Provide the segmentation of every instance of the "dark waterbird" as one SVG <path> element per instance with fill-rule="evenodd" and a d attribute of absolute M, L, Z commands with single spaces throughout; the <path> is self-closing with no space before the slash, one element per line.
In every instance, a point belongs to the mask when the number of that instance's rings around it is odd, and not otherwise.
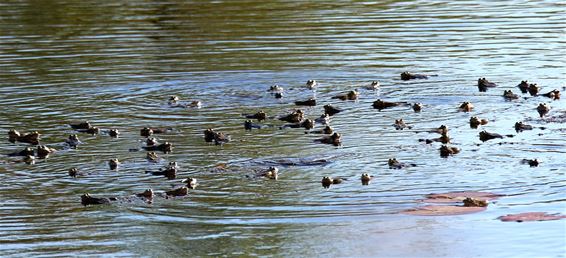
<path fill-rule="evenodd" d="M 527 164 L 531 167 L 536 167 L 540 164 L 539 163 L 538 159 L 525 159 L 521 160 L 522 165 L 523 164 Z"/>
<path fill-rule="evenodd" d="M 351 91 L 347 92 L 349 93 L 337 95 L 332 97 L 332 99 L 347 100 L 357 100 L 359 97 L 359 92 L 356 90 Z"/>
<path fill-rule="evenodd" d="M 280 127 L 280 129 L 291 128 L 303 128 L 307 130 L 313 129 L 315 125 L 315 124 L 314 120 L 310 119 L 306 119 L 299 123 L 297 123 L 284 125 Z"/>
<path fill-rule="evenodd" d="M 51 154 L 57 151 L 56 149 L 48 147 L 44 145 L 38 145 L 37 148 L 37 157 L 41 159 L 45 159 L 46 158 Z"/>
<path fill-rule="evenodd" d="M 468 112 L 472 111 L 474 107 L 472 103 L 468 102 L 464 102 L 459 106 L 459 110 L 464 112 Z"/>
<path fill-rule="evenodd" d="M 420 103 L 414 103 L 412 106 L 413 111 L 416 112 L 421 112 L 423 108 L 423 105 Z"/>
<path fill-rule="evenodd" d="M 504 90 L 503 97 L 507 100 L 514 100 L 519 99 L 519 97 L 516 93 L 515 95 L 511 90 Z"/>
<path fill-rule="evenodd" d="M 451 139 L 447 134 L 441 134 L 441 136 L 437 138 L 429 139 L 420 139 L 417 141 L 421 142 L 425 142 L 426 144 L 430 144 L 434 142 L 439 142 L 445 144 L 450 143 Z"/>
<path fill-rule="evenodd" d="M 262 121 L 267 119 L 267 114 L 262 110 L 261 110 L 254 114 L 242 114 L 248 119 L 255 119 L 259 121 Z"/>
<path fill-rule="evenodd" d="M 318 123 L 325 125 L 329 124 L 330 122 L 330 115 L 325 113 L 320 116 L 320 117 L 315 119 L 315 122 Z"/>
<path fill-rule="evenodd" d="M 295 105 L 302 106 L 316 106 L 316 103 L 317 105 L 316 99 L 311 97 L 311 98 L 308 99 L 303 101 L 295 101 Z"/>
<path fill-rule="evenodd" d="M 393 107 L 402 106 L 406 106 L 410 105 L 409 103 L 405 102 L 390 102 L 384 101 L 380 99 L 377 99 L 377 100 L 373 102 L 372 107 L 381 111 L 381 110 Z"/>
<path fill-rule="evenodd" d="M 284 90 L 284 88 L 278 85 L 273 85 L 266 91 L 270 92 L 274 92 L 272 93 L 279 92 L 283 92 Z"/>
<path fill-rule="evenodd" d="M 264 126 L 257 124 L 253 123 L 252 120 L 246 120 L 244 123 L 244 129 L 247 130 L 258 129 L 260 129 Z"/>
<path fill-rule="evenodd" d="M 518 132 L 519 132 L 527 130 L 532 130 L 534 126 L 526 124 L 520 121 L 515 123 L 514 127 L 517 133 Z"/>
<path fill-rule="evenodd" d="M 397 130 L 412 129 L 412 126 L 407 125 L 403 120 L 404 119 L 396 119 L 393 125 L 394 125 L 395 129 Z"/>
<path fill-rule="evenodd" d="M 202 107 L 202 102 L 200 101 L 192 101 L 187 103 L 183 102 L 181 102 L 179 97 L 177 96 L 171 96 L 169 99 L 168 104 L 170 107 L 175 108 L 198 108 Z"/>
<path fill-rule="evenodd" d="M 341 184 L 345 179 L 338 177 L 333 178 L 333 177 L 324 176 L 321 181 L 323 188 L 328 188 L 333 184 Z"/>
<path fill-rule="evenodd" d="M 377 81 L 371 81 L 373 82 L 368 85 L 364 87 L 367 90 L 378 90 L 380 86 L 380 83 Z"/>
<path fill-rule="evenodd" d="M 531 96 L 537 96 L 540 90 L 540 87 L 535 83 L 531 84 L 529 84 L 528 91 Z"/>
<path fill-rule="evenodd" d="M 109 136 L 113 137 L 114 138 L 118 138 L 120 133 L 117 129 L 110 129 L 108 132 Z"/>
<path fill-rule="evenodd" d="M 367 173 L 363 173 L 360 178 L 362 183 L 362 185 L 369 185 L 371 181 L 373 178 L 373 176 L 372 176 Z"/>
<path fill-rule="evenodd" d="M 440 152 L 440 156 L 445 158 L 451 156 L 452 156 L 459 153 L 460 151 L 461 150 L 455 147 L 451 147 L 446 145 L 442 145 L 439 150 Z"/>
<path fill-rule="evenodd" d="M 152 163 L 158 163 L 160 161 L 160 157 L 154 152 L 147 152 L 146 156 L 146 160 Z"/>
<path fill-rule="evenodd" d="M 79 140 L 78 135 L 74 134 L 70 134 L 72 135 L 69 135 L 68 139 L 65 140 L 65 143 L 69 145 L 70 148 L 75 148 L 79 145 L 83 143 Z"/>
<path fill-rule="evenodd" d="M 76 178 L 78 174 L 78 169 L 76 168 L 71 168 L 70 170 L 69 168 L 68 175 L 71 177 Z"/>
<path fill-rule="evenodd" d="M 288 122 L 293 123 L 297 123 L 301 122 L 304 118 L 304 113 L 303 111 L 299 109 L 300 110 L 296 110 L 289 114 L 281 117 L 280 116 L 279 120 Z"/>
<path fill-rule="evenodd" d="M 171 162 L 164 168 L 158 170 L 160 171 L 146 171 L 146 173 L 150 173 L 153 175 L 164 176 L 168 178 L 170 180 L 175 179 L 179 168 L 177 164 L 177 162 Z"/>
<path fill-rule="evenodd" d="M 26 148 L 20 151 L 14 152 L 7 155 L 10 156 L 27 156 L 29 155 L 34 156 L 35 153 L 33 149 L 29 147 L 26 147 Z"/>
<path fill-rule="evenodd" d="M 221 145 L 225 143 L 227 143 L 231 141 L 231 137 L 228 135 L 222 132 L 217 132 L 210 128 L 204 131 L 204 138 L 206 142 L 212 142 L 214 141 L 216 145 Z"/>
<path fill-rule="evenodd" d="M 415 167 L 416 165 L 417 164 L 405 163 L 400 162 L 395 158 L 390 158 L 388 161 L 388 165 L 390 169 L 400 169 L 408 167 Z"/>
<path fill-rule="evenodd" d="M 479 78 L 478 81 L 478 87 L 480 92 L 486 92 L 488 88 L 495 87 L 498 85 L 494 83 L 489 81 L 485 78 Z"/>
<path fill-rule="evenodd" d="M 92 127 L 89 121 L 83 121 L 85 122 L 81 122 L 76 124 L 70 124 L 70 126 L 74 129 L 80 129 L 84 130 L 88 129 Z"/>
<path fill-rule="evenodd" d="M 537 107 L 537 111 L 539 114 L 541 118 L 548 114 L 550 110 L 550 106 L 545 103 L 540 103 Z"/>
<path fill-rule="evenodd" d="M 524 93 L 528 93 L 529 84 L 527 80 L 523 81 L 521 81 L 521 83 L 517 85 L 517 86 L 523 94 Z"/>
<path fill-rule="evenodd" d="M 305 134 L 332 134 L 334 131 L 332 127 L 327 125 L 323 129 L 319 130 L 311 131 L 306 131 Z"/>
<path fill-rule="evenodd" d="M 555 89 L 551 91 L 540 95 L 542 95 L 542 96 L 550 98 L 554 100 L 556 100 L 560 99 L 560 91 L 556 89 Z"/>
<path fill-rule="evenodd" d="M 315 140 L 315 142 L 317 142 L 325 144 L 331 144 L 337 146 L 341 145 L 341 136 L 339 133 L 335 132 L 333 134 L 329 136 L 325 136 L 319 139 Z"/>
<path fill-rule="evenodd" d="M 431 76 L 433 75 L 419 74 L 411 73 L 407 71 L 406 71 L 402 73 L 401 72 L 400 78 L 401 76 L 401 80 L 405 80 L 420 79 L 428 79 L 430 75 Z"/>
<path fill-rule="evenodd" d="M 469 121 L 470 127 L 474 129 L 477 129 L 480 125 L 484 125 L 488 123 L 488 120 L 486 119 L 481 119 L 476 116 L 472 116 Z"/>
<path fill-rule="evenodd" d="M 116 158 L 109 160 L 108 164 L 110 169 L 112 170 L 116 170 L 121 163 L 117 158 Z"/>
<path fill-rule="evenodd" d="M 148 137 L 154 134 L 165 134 L 174 131 L 174 128 L 168 127 L 160 127 L 162 128 L 156 127 L 145 127 L 140 130 L 140 136 L 147 137 Z"/>
<path fill-rule="evenodd" d="M 328 104 L 323 106 L 324 110 L 324 113 L 328 115 L 328 116 L 332 116 L 338 113 L 342 112 L 342 110 L 332 106 L 333 105 Z"/>
<path fill-rule="evenodd" d="M 156 144 L 142 147 L 144 150 L 149 151 L 161 151 L 164 153 L 171 153 L 173 148 L 173 144 L 168 142 L 165 142 L 161 144 Z"/>
<path fill-rule="evenodd" d="M 306 82 L 306 86 L 307 88 L 312 90 L 313 89 L 317 86 L 318 86 L 318 84 L 316 80 L 309 80 Z"/>
<path fill-rule="evenodd" d="M 28 133 L 23 133 L 23 134 L 13 129 L 8 132 L 9 141 L 14 144 L 16 141 L 20 142 L 29 143 L 33 145 L 38 145 L 39 143 L 40 138 L 41 134 L 40 133 L 36 131 Z"/>
<path fill-rule="evenodd" d="M 185 183 L 187 188 L 191 189 L 195 189 L 199 184 L 197 183 L 197 179 L 195 178 L 189 178 L 191 177 L 187 178 L 181 181 L 183 183 Z"/>
<path fill-rule="evenodd" d="M 504 138 L 504 136 L 496 133 L 490 133 L 484 130 L 479 133 L 479 136 L 480 140 L 484 142 L 493 139 L 500 139 Z"/>

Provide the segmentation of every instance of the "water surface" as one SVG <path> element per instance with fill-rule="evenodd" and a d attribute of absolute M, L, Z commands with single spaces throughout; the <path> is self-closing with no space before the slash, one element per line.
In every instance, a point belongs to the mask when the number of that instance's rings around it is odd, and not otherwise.
<path fill-rule="evenodd" d="M 539 83 L 544 92 L 564 87 L 564 5 L 559 1 L 384 1 L 380 3 L 357 1 L 331 3 L 292 1 L 189 2 L 185 1 L 90 1 L 82 3 L 63 1 L 12 1 L 0 4 L 0 130 L 4 136 L 9 129 L 41 131 L 45 143 L 57 149 L 72 130 L 66 124 L 87 119 L 100 128 L 118 128 L 122 133 L 120 138 L 79 135 L 85 143 L 76 150 L 63 151 L 31 166 L 1 155 L 0 179 L 0 256 L 54 255 L 180 256 L 401 256 L 405 257 L 542 256 L 564 256 L 565 222 L 503 223 L 494 218 L 503 215 L 530 211 L 565 212 L 566 128 L 563 123 L 548 123 L 538 118 L 535 108 L 541 101 L 550 104 L 554 116 L 566 111 L 565 101 L 536 97 L 507 102 L 500 96 L 505 88 L 518 93 L 516 86 L 522 79 Z M 85 192 L 95 195 L 126 195 L 147 189 L 166 190 L 179 183 L 143 173 L 146 169 L 157 169 L 166 163 L 151 165 L 144 160 L 145 152 L 129 152 L 140 145 L 139 129 L 145 126 L 168 126 L 179 130 L 158 138 L 175 143 L 174 153 L 162 156 L 182 165 L 180 177 L 195 176 L 202 184 L 185 199 L 82 208 L 79 196 Z M 295 108 L 293 101 L 316 96 L 320 103 L 330 103 L 344 110 L 330 124 L 343 135 L 344 146 L 337 147 L 313 144 L 316 135 L 305 135 L 301 129 L 277 130 L 282 123 L 272 120 L 265 122 L 276 127 L 244 132 L 242 114 L 264 110 L 271 116 L 283 115 Z M 396 214 L 415 205 L 427 193 L 478 189 L 508 195 L 491 204 L 484 213 L 447 217 L 416 217 Z M 330 158 L 329 165 L 282 167 L 279 181 L 246 178 L 252 169 L 228 173 L 210 172 L 217 163 L 237 163 L 256 167 L 269 166 L 268 160 L 292 157 Z M 436 127 L 445 123 L 462 153 L 444 160 L 438 156 L 438 146 L 417 142 L 437 135 L 415 131 Z M 482 143 L 466 121 L 473 115 L 491 120 L 486 130 L 516 137 Z M 422 103 L 426 106 L 420 114 L 403 107 L 380 112 L 370 106 L 377 98 Z M 201 131 L 210 127 L 231 134 L 234 141 L 221 147 L 204 143 Z M 201 109 L 171 109 L 165 103 L 170 95 L 204 102 Z M 432 79 L 406 82 L 397 79 L 404 70 L 436 74 Z M 347 182 L 325 190 L 318 183 L 323 175 L 347 177 Z M 358 101 L 341 102 L 330 97 L 358 87 L 362 95 Z M 481 94 L 475 85 L 479 76 L 497 82 L 500 87 Z M 401 170 L 388 170 L 386 163 L 391 156 L 418 166 Z M 516 120 L 548 128 L 516 134 L 512 127 Z M 265 91 L 275 83 L 287 88 L 285 98 L 278 100 Z M 10 144 L 5 137 L 0 142 L 1 154 L 24 148 L 26 144 Z M 396 132 L 391 124 L 400 117 L 416 129 Z M 459 113 L 456 107 L 463 101 L 472 101 L 476 107 L 472 113 Z M 362 187 L 357 178 L 365 171 L 376 176 L 371 185 Z M 124 163 L 117 172 L 108 170 L 106 161 L 117 157 Z M 522 158 L 538 158 L 542 164 L 535 169 L 519 163 Z M 71 166 L 89 174 L 72 180 L 66 174 Z M 375 79 L 381 81 L 382 88 L 377 92 L 361 89 Z M 309 78 L 321 83 L 315 92 L 302 88 Z M 319 117 L 322 105 L 305 109 L 308 117 Z"/>

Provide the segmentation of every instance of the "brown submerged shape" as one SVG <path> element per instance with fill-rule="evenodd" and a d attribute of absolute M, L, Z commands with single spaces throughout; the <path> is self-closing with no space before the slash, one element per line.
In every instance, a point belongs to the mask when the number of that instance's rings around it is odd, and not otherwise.
<path fill-rule="evenodd" d="M 429 216 L 437 216 L 456 215 L 460 215 L 474 213 L 483 211 L 487 209 L 486 207 L 476 207 L 478 206 L 470 207 L 463 206 L 441 205 L 428 205 L 430 206 L 425 206 L 413 209 L 409 209 L 400 213 L 408 215 Z"/>
<path fill-rule="evenodd" d="M 461 202 L 467 198 L 479 199 L 488 201 L 497 199 L 503 196 L 498 194 L 487 192 L 465 191 L 461 192 L 435 193 L 426 195 L 426 199 L 422 200 L 423 202 L 432 203 L 446 203 Z"/>
<path fill-rule="evenodd" d="M 498 219 L 504 222 L 520 222 L 537 221 L 541 221 L 558 220 L 566 218 L 566 215 L 556 214 L 549 214 L 545 212 L 525 212 L 527 213 L 511 214 L 510 214 L 503 216 L 498 217 Z"/>
<path fill-rule="evenodd" d="M 503 195 L 486 192 L 475 192 L 471 191 L 469 192 L 454 192 L 426 195 L 426 199 L 422 200 L 423 202 L 432 203 L 440 203 L 437 205 L 429 205 L 406 210 L 400 213 L 408 215 L 433 216 L 458 215 L 480 212 L 486 210 L 490 200 L 494 200 Z M 447 204 L 449 203 L 458 204 L 463 204 L 461 205 L 439 205 L 441 204 Z"/>

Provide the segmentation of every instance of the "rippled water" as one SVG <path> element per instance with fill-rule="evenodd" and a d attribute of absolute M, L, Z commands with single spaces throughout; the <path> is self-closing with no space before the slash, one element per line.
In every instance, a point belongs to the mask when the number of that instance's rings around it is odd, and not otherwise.
<path fill-rule="evenodd" d="M 564 256 L 565 222 L 502 223 L 494 218 L 505 214 L 531 211 L 566 212 L 565 123 L 548 123 L 538 118 L 535 108 L 542 101 L 552 106 L 551 116 L 565 113 L 566 101 L 535 97 L 509 102 L 500 97 L 504 89 L 513 89 L 522 79 L 537 82 L 546 92 L 556 88 L 564 91 L 565 70 L 564 5 L 559 1 L 418 1 L 350 2 L 254 1 L 201 3 L 170 0 L 166 2 L 138 1 L 111 2 L 107 1 L 12 1 L 0 4 L 0 133 L 5 135 L 9 129 L 42 132 L 44 144 L 61 149 L 63 140 L 73 132 L 66 124 L 87 119 L 100 128 L 117 128 L 123 133 L 119 139 L 81 134 L 84 144 L 77 149 L 61 151 L 31 166 L 0 155 L 0 255 L 78 255 L 155 256 L 409 256 Z M 174 153 L 163 156 L 182 165 L 180 177 L 195 176 L 202 184 L 183 199 L 89 207 L 80 206 L 80 195 L 126 195 L 150 188 L 163 192 L 180 183 L 143 173 L 164 166 L 146 163 L 145 152 L 129 152 L 142 144 L 139 129 L 145 126 L 175 127 L 178 131 L 158 137 L 175 144 Z M 345 110 L 332 119 L 331 125 L 343 135 L 343 147 L 313 144 L 316 135 L 305 135 L 301 129 L 278 130 L 279 120 L 268 120 L 269 128 L 244 132 L 242 114 L 264 110 L 271 116 L 283 115 L 296 107 L 292 103 L 315 95 L 320 103 L 330 103 Z M 480 189 L 506 195 L 481 213 L 447 217 L 414 217 L 396 213 L 415 206 L 425 193 Z M 270 165 L 270 160 L 301 157 L 327 158 L 332 162 L 323 166 L 281 166 L 279 181 L 245 178 L 256 168 Z M 447 159 L 439 158 L 437 144 L 426 145 L 417 139 L 437 136 L 418 132 L 441 125 L 448 124 L 454 144 L 463 152 Z M 516 137 L 482 143 L 467 122 L 472 114 L 491 120 L 486 130 Z M 370 106 L 377 98 L 398 101 L 421 102 L 426 106 L 420 114 L 401 107 L 379 112 Z M 203 142 L 202 130 L 209 127 L 229 133 L 235 141 L 220 147 Z M 204 102 L 202 109 L 168 109 L 165 101 L 171 95 Z M 404 82 L 397 78 L 405 70 L 439 75 L 426 80 Z M 361 99 L 347 102 L 331 99 L 333 95 L 360 87 Z M 326 190 L 318 183 L 323 175 L 344 177 L 350 180 Z M 548 129 L 514 133 L 513 123 L 524 120 Z M 480 94 L 475 84 L 479 76 L 499 83 L 499 87 Z M 388 170 L 387 159 L 391 157 L 418 165 L 404 170 Z M 276 83 L 287 89 L 284 99 L 276 100 L 265 89 Z M 239 164 L 243 171 L 215 172 L 211 169 L 218 163 Z M 0 151 L 5 154 L 24 148 L 26 144 L 11 144 L 3 136 Z M 459 113 L 456 107 L 463 101 L 471 101 L 476 107 L 472 113 Z M 395 131 L 392 123 L 400 117 L 416 129 Z M 364 171 L 376 176 L 371 185 L 362 187 L 358 178 Z M 118 172 L 108 170 L 106 162 L 113 157 L 124 161 Z M 539 158 L 542 163 L 537 169 L 520 164 L 522 158 Z M 76 179 L 67 177 L 67 169 L 75 166 L 87 174 Z M 309 78 L 320 82 L 316 92 L 301 88 Z M 376 92 L 361 89 L 375 79 L 383 84 Z M 319 117 L 323 106 L 305 108 L 308 117 Z"/>

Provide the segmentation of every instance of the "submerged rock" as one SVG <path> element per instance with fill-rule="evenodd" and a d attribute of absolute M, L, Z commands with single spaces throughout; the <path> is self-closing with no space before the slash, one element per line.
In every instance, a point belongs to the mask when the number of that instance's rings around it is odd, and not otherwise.
<path fill-rule="evenodd" d="M 429 205 L 410 209 L 400 212 L 403 214 L 411 215 L 430 216 L 459 215 L 480 212 L 486 209 L 489 201 L 494 200 L 502 196 L 500 195 L 488 192 L 482 192 L 467 191 L 463 192 L 434 193 L 426 195 L 426 199 L 422 200 L 423 202 L 432 203 L 438 203 L 438 205 Z M 461 203 L 464 205 L 445 205 L 450 203 L 454 204 Z"/>
<path fill-rule="evenodd" d="M 463 191 L 461 192 L 435 193 L 426 195 L 426 199 L 422 200 L 423 202 L 432 203 L 440 203 L 457 202 L 461 202 L 467 198 L 470 198 L 486 200 L 488 201 L 497 199 L 503 196 L 498 194 L 487 192 Z"/>
<path fill-rule="evenodd" d="M 549 214 L 545 212 L 528 212 L 524 213 L 514 214 L 510 214 L 496 218 L 504 222 L 516 222 L 537 221 L 541 221 L 558 220 L 566 218 L 566 215 L 556 214 Z"/>
<path fill-rule="evenodd" d="M 436 216 L 457 215 L 467 214 L 479 212 L 486 210 L 486 207 L 480 207 L 476 206 L 472 207 L 461 206 L 443 205 L 428 205 L 430 206 L 425 206 L 417 208 L 406 210 L 400 213 L 408 215 L 431 216 Z"/>

